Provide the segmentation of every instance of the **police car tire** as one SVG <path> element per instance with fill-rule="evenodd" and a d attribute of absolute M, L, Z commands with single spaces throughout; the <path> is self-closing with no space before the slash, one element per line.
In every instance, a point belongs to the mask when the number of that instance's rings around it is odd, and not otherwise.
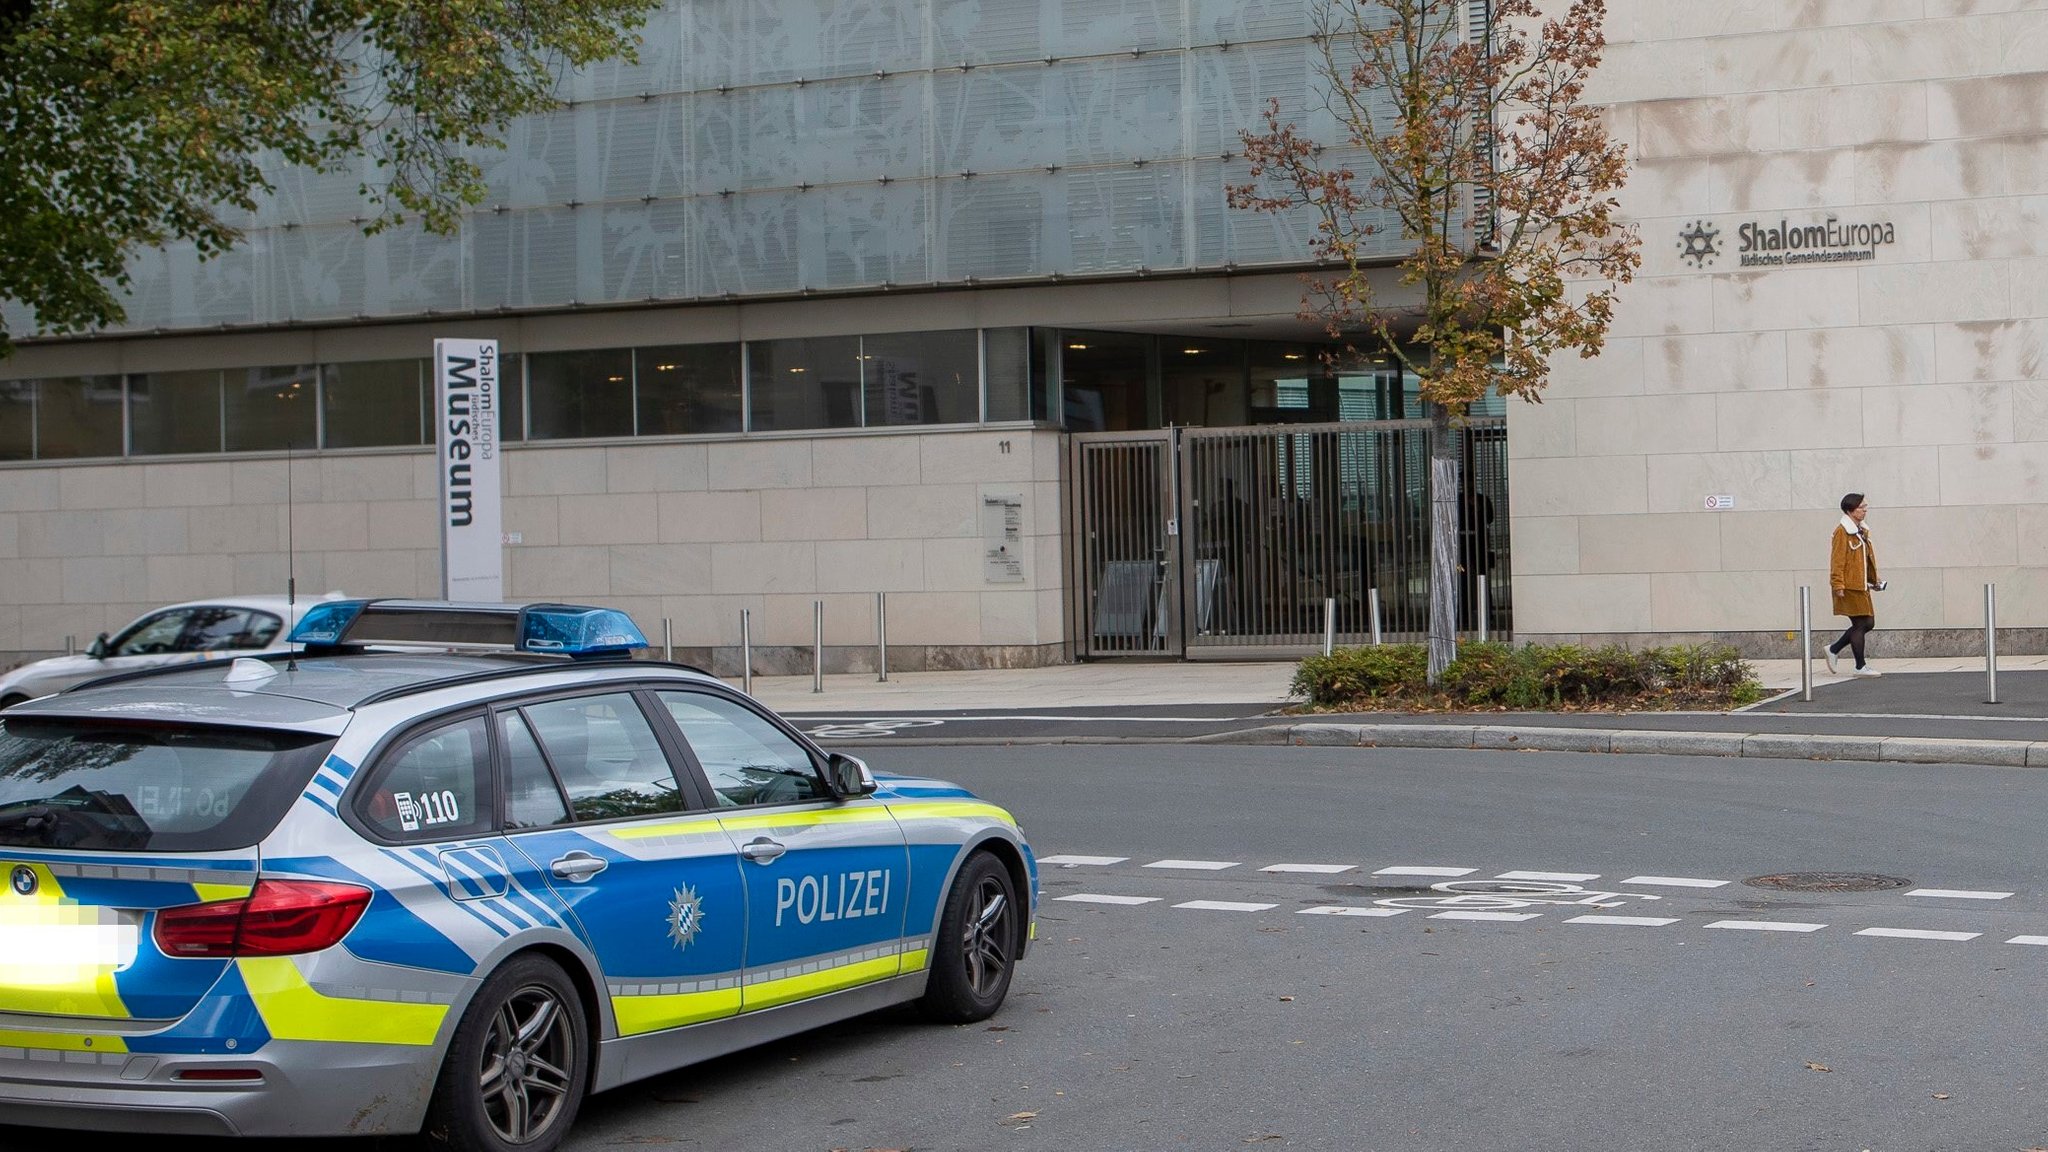
<path fill-rule="evenodd" d="M 434 1092 L 423 1133 L 430 1145 L 472 1152 L 552 1152 L 569 1133 L 589 1084 L 589 1029 L 581 997 L 559 965 L 542 956 L 529 954 L 515 957 L 492 974 L 474 996 L 452 1038 Z M 569 1089 L 541 1133 L 522 1143 L 502 1137 L 487 1112 L 479 1078 L 486 1046 L 492 1043 L 492 1022 L 518 997 L 549 993 L 560 1007 L 562 1022 L 568 1029 Z"/>
<path fill-rule="evenodd" d="M 1007 994 L 1017 957 L 1020 918 L 1015 886 L 1007 868 L 989 852 L 978 852 L 964 863 L 949 891 L 932 953 L 932 964 L 926 989 L 917 1006 L 926 1018 L 941 1023 L 970 1023 L 988 1018 L 999 1008 Z M 988 941 L 994 952 L 983 952 L 984 964 L 995 953 L 1002 958 L 978 990 L 969 967 L 969 930 L 972 919 L 986 909 L 986 901 L 977 899 L 982 893 L 999 893 L 1005 901 L 996 934 Z"/>
<path fill-rule="evenodd" d="M 5 696 L 0 696 L 0 710 L 11 708 L 26 701 L 28 697 L 21 694 L 10 694 Z"/>

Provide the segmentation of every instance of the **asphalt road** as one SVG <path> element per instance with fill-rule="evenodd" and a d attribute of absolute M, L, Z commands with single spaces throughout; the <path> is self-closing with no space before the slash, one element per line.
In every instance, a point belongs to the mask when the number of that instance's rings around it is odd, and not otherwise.
<path fill-rule="evenodd" d="M 622 1089 L 590 1100 L 568 1148 L 1052 1150 L 1295 1148 L 1340 1150 L 1675 1149 L 2021 1150 L 2048 1147 L 2038 1020 L 2048 972 L 2048 938 L 2048 805 L 2039 774 L 1985 768 L 1534 753 L 1131 745 L 1126 747 L 873 748 L 874 767 L 953 777 L 1017 812 L 1041 855 L 1115 861 L 1046 865 L 1039 935 L 1003 1012 L 985 1025 L 931 1028 L 896 1015 L 876 1016 Z M 1783 893 L 1745 885 L 1745 878 L 1799 871 L 1873 872 L 1909 882 L 1886 892 Z M 70 1152 L 76 1137 L 0 1130 L 8 1152 Z M 1508 889 L 1495 879 L 1507 871 L 1549 874 Z M 1387 872 L 1396 868 L 1471 870 L 1460 877 Z M 1344 870 L 1263 872 L 1276 864 Z M 1476 912 L 1532 919 L 1453 919 Z"/>
<path fill-rule="evenodd" d="M 573 1147 L 1045 1149 L 2023 1149 L 2048 1146 L 2037 1026 L 2048 948 L 2003 941 L 2048 932 L 2048 854 L 2038 842 L 2045 805 L 2030 775 L 1982 769 L 1511 753 L 1139 747 L 875 750 L 877 767 L 948 774 L 1013 807 L 1045 855 L 1127 856 L 1117 865 L 1048 866 L 1040 941 L 1022 969 L 1013 1001 L 991 1025 L 950 1030 L 880 1018 L 596 1099 Z M 1301 915 L 1306 907 L 1429 898 L 1431 878 L 1370 875 L 1400 865 L 1593 874 L 1632 894 L 1615 909 L 1538 905 L 1524 922 L 1443 921 L 1422 907 L 1389 917 Z M 1870 871 L 1913 881 L 1914 889 L 1834 895 L 1783 895 L 1741 885 L 1742 878 L 1797 870 Z M 1808 933 L 1707 928 L 1722 919 L 1825 925 Z M 1968 941 L 1858 936 L 1866 928 L 1981 934 Z M 1664 926 L 1565 923 L 1588 913 L 1676 919 Z M 1714 890 L 1618 883 L 1645 876 L 1732 882 Z M 1357 864 L 1343 874 L 1264 873 L 1275 863 Z M 2013 892 L 2000 900 L 1905 895 L 1917 888 Z M 1177 908 L 1189 900 L 1275 905 L 1258 912 Z M 1221 871 L 1144 867 L 1165 859 L 1233 863 Z M 1073 894 L 1158 899 L 1134 906 L 1057 900 Z"/>

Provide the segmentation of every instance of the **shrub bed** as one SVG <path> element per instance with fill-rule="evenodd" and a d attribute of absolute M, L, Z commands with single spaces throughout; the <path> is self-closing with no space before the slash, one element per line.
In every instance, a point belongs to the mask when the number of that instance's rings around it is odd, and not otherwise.
<path fill-rule="evenodd" d="M 1293 693 L 1306 697 L 1310 707 L 1333 710 L 1722 710 L 1755 702 L 1765 695 L 1750 665 L 1729 645 L 1695 645 L 1631 650 L 1614 644 L 1600 648 L 1490 643 L 1464 643 L 1437 687 L 1426 684 L 1427 651 L 1422 645 L 1386 645 L 1348 648 L 1302 660 L 1292 683 Z"/>

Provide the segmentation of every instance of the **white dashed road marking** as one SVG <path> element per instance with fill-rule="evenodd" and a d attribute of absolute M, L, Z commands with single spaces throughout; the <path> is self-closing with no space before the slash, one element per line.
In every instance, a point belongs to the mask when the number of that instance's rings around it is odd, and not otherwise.
<path fill-rule="evenodd" d="M 1751 931 L 1788 932 L 1804 933 L 1816 931 L 1825 928 L 1825 924 L 1791 922 L 1777 922 L 1734 920 L 1723 920 L 1707 924 L 1706 928 L 1716 928 Z"/>
<path fill-rule="evenodd" d="M 1666 926 L 1679 922 L 1678 918 L 1665 918 L 1610 915 L 1582 915 L 1565 920 L 1564 923 L 1657 927 Z"/>
<path fill-rule="evenodd" d="M 1697 888 L 1709 889 L 1725 886 L 1729 881 L 1696 878 L 1659 876 L 1634 876 L 1619 882 L 1623 884 Z"/>
<path fill-rule="evenodd" d="M 2048 946 L 2048 936 L 2032 935 L 2022 935 L 2008 939 L 2005 943 L 2010 944 L 2027 945 Z"/>
<path fill-rule="evenodd" d="M 1435 867 L 1423 866 L 1395 866 L 1378 870 L 1372 874 L 1378 876 L 1412 876 L 1463 877 L 1478 870 L 1470 868 Z"/>
<path fill-rule="evenodd" d="M 1497 875 L 1495 879 L 1506 880 L 1539 881 L 1569 883 L 1576 884 L 1598 879 L 1600 874 L 1592 874 L 1534 871 L 1509 871 Z"/>
<path fill-rule="evenodd" d="M 1194 900 L 1172 905 L 1176 908 L 1202 910 L 1249 912 L 1263 911 L 1278 907 L 1273 903 L 1218 901 L 1208 900 Z"/>
<path fill-rule="evenodd" d="M 1109 866 L 1126 861 L 1129 857 L 1112 856 L 1067 855 L 1058 855 L 1038 858 L 1041 865 L 1054 865 L 1067 867 L 1080 866 Z"/>
<path fill-rule="evenodd" d="M 1226 861 L 1169 859 L 1164 859 L 1145 864 L 1145 868 L 1220 871 L 1239 866 L 1240 862 Z"/>
<path fill-rule="evenodd" d="M 1428 918 L 1435 919 L 1478 921 L 1519 922 L 1538 918 L 1541 913 L 1524 913 L 1491 911 L 1453 910 L 1436 913 Z"/>
<path fill-rule="evenodd" d="M 1860 930 L 1853 934 L 1861 936 L 1949 941 L 1966 941 L 1975 939 L 1983 934 L 1979 932 L 1964 932 L 1874 927 Z"/>
<path fill-rule="evenodd" d="M 1158 902 L 1163 898 L 1153 897 L 1141 897 L 1101 894 L 1073 894 L 1055 898 L 1060 901 L 1117 905 L 1139 905 Z"/>
<path fill-rule="evenodd" d="M 1905 895 L 1955 899 L 1980 900 L 2001 900 L 2014 896 L 2013 892 L 1934 889 L 1913 889 Z"/>
<path fill-rule="evenodd" d="M 1260 868 L 1261 872 L 1280 873 L 1338 874 L 1353 870 L 1358 866 L 1350 864 L 1301 864 L 1281 863 Z"/>
<path fill-rule="evenodd" d="M 1298 910 L 1298 914 L 1356 917 L 1389 917 L 1403 915 L 1408 909 L 1400 908 L 1346 906 L 1316 906 Z"/>

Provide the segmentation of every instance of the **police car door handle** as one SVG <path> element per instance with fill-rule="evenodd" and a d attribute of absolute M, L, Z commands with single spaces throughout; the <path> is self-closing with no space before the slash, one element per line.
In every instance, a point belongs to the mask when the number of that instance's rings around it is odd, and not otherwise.
<path fill-rule="evenodd" d="M 550 871 L 553 876 L 576 883 L 587 882 L 606 869 L 609 865 L 604 859 L 581 851 L 573 851 L 550 862 Z"/>
<path fill-rule="evenodd" d="M 774 861 L 787 851 L 785 846 L 766 837 L 760 837 L 741 847 L 740 851 L 743 856 L 757 863 L 765 865 Z"/>

